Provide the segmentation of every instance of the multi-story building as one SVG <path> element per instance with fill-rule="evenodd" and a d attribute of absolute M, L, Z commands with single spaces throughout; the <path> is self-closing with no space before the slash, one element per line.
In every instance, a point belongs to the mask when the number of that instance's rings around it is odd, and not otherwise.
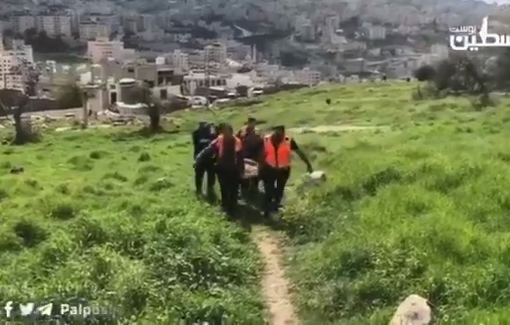
<path fill-rule="evenodd" d="M 23 40 L 12 40 L 9 42 L 7 42 L 7 46 L 3 48 L 2 52 L 6 55 L 15 57 L 18 62 L 33 64 L 34 62 L 33 50 L 32 46 L 25 44 Z"/>
<path fill-rule="evenodd" d="M 122 60 L 126 58 L 135 56 L 135 49 L 125 49 L 123 41 L 111 41 L 107 38 L 99 38 L 94 41 L 88 41 L 87 55 L 95 64 L 103 60 L 103 59 L 112 58 L 116 60 Z"/>
<path fill-rule="evenodd" d="M 80 39 L 85 40 L 94 40 L 98 38 L 106 38 L 110 36 L 111 30 L 110 26 L 106 24 L 89 22 L 79 24 L 79 33 Z"/>
<path fill-rule="evenodd" d="M 321 80 L 322 77 L 320 72 L 318 71 L 312 70 L 308 68 L 304 68 L 304 69 L 296 71 L 295 71 L 294 75 L 297 82 L 303 84 L 310 85 L 314 85 L 318 84 Z"/>
<path fill-rule="evenodd" d="M 187 71 L 189 68 L 189 54 L 183 52 L 179 50 L 175 50 L 171 55 L 171 58 L 173 67 L 179 69 L 183 71 Z"/>
<path fill-rule="evenodd" d="M 227 77 L 212 74 L 208 74 L 203 72 L 197 72 L 191 71 L 189 74 L 184 76 L 183 84 L 184 92 L 188 94 L 195 94 L 195 91 L 199 88 L 208 87 L 225 87 L 227 83 Z"/>
<path fill-rule="evenodd" d="M 24 70 L 20 68 L 23 66 L 30 66 L 34 64 L 32 47 L 24 44 L 23 40 L 14 40 L 4 47 L 2 38 L 0 36 L 0 88 L 16 89 L 24 91 L 24 83 L 25 77 Z"/>
<path fill-rule="evenodd" d="M 340 24 L 340 17 L 338 16 L 330 16 L 325 19 L 325 29 L 327 33 L 332 34 L 339 28 Z"/>
<path fill-rule="evenodd" d="M 251 60 L 252 56 L 252 48 L 248 45 L 243 44 L 236 41 L 230 40 L 227 45 L 227 49 L 228 57 L 233 59 L 234 60 L 243 61 L 247 59 L 249 57 Z"/>
<path fill-rule="evenodd" d="M 72 20 L 70 15 L 46 15 L 38 17 L 38 26 L 39 30 L 46 32 L 48 36 L 66 36 L 70 37 L 72 34 Z"/>
<path fill-rule="evenodd" d="M 220 43 L 214 43 L 216 44 L 209 45 L 204 48 L 205 52 L 205 59 L 210 62 L 216 62 L 221 64 L 225 63 L 227 56 L 227 51 L 226 46 Z"/>
<path fill-rule="evenodd" d="M 299 36 L 302 41 L 313 41 L 315 38 L 315 30 L 314 25 L 310 22 L 312 21 L 308 21 L 308 22 L 300 26 L 299 32 Z"/>
<path fill-rule="evenodd" d="M 372 26 L 367 28 L 367 35 L 368 39 L 373 40 L 382 40 L 386 38 L 386 28 L 382 26 Z"/>
<path fill-rule="evenodd" d="M 302 14 L 302 15 L 297 16 L 294 21 L 294 28 L 299 31 L 302 26 L 307 24 L 310 23 L 310 20 L 306 17 L 307 16 Z"/>
<path fill-rule="evenodd" d="M 143 14 L 139 17 L 137 29 L 139 31 L 152 31 L 155 29 L 156 25 L 156 17 L 153 15 Z"/>
<path fill-rule="evenodd" d="M 189 67 L 194 68 L 204 68 L 205 66 L 206 55 L 204 50 L 197 50 L 189 53 L 188 60 Z"/>
<path fill-rule="evenodd" d="M 27 30 L 29 29 L 33 29 L 37 27 L 36 20 L 37 19 L 33 16 L 27 15 L 15 15 L 11 17 L 11 22 L 10 20 L 12 30 L 16 33 L 22 34 Z"/>

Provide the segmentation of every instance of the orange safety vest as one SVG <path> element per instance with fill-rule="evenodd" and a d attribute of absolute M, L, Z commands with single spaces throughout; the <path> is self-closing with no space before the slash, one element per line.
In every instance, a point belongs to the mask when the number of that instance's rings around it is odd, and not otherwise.
<path fill-rule="evenodd" d="M 219 135 L 215 141 L 215 144 L 218 150 L 218 157 L 222 157 L 223 156 L 224 146 L 224 137 L 223 135 Z M 237 152 L 241 151 L 242 147 L 241 141 L 238 137 L 234 137 L 235 141 L 235 151 Z"/>
<path fill-rule="evenodd" d="M 291 137 L 286 136 L 284 141 L 280 144 L 276 150 L 271 140 L 271 135 L 267 135 L 264 139 L 265 158 L 265 162 L 270 166 L 274 168 L 286 168 L 290 167 L 291 163 Z"/>

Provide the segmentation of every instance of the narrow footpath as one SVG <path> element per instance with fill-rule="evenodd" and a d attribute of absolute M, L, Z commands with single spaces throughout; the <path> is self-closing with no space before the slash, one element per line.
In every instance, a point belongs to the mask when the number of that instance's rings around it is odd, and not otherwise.
<path fill-rule="evenodd" d="M 279 244 L 278 239 L 266 230 L 262 229 L 257 229 L 254 233 L 254 239 L 259 249 L 265 263 L 265 268 L 262 281 L 262 288 L 265 301 L 271 316 L 271 325 L 298 325 L 299 321 L 292 302 L 289 289 L 289 282 L 286 277 L 284 269 L 280 263 Z"/>

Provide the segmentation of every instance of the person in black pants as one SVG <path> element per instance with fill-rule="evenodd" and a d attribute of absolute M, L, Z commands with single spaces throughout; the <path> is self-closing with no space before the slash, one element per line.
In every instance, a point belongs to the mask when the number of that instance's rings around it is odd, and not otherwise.
<path fill-rule="evenodd" d="M 257 121 L 254 117 L 249 117 L 245 126 L 240 130 L 238 132 L 236 136 L 241 140 L 243 149 L 243 158 L 250 159 L 256 161 L 258 160 L 263 150 L 263 141 L 262 137 L 258 134 L 256 130 L 256 125 Z M 248 194 L 252 194 L 257 192 L 258 188 L 259 179 L 258 177 L 254 177 L 250 179 L 241 180 L 242 195 L 249 196 Z"/>
<path fill-rule="evenodd" d="M 241 151 L 242 147 L 241 142 L 233 133 L 233 129 L 231 125 L 225 124 L 222 130 L 222 134 L 207 147 L 198 154 L 196 158 L 196 164 L 200 164 L 203 158 L 211 154 L 215 154 L 217 158 L 216 170 L 220 187 L 222 208 L 229 216 L 234 217 L 238 203 L 238 195 L 240 175 L 243 173 L 244 164 Z"/>
<path fill-rule="evenodd" d="M 212 154 L 203 159 L 200 164 L 195 166 L 195 185 L 196 193 L 198 196 L 202 195 L 203 183 L 204 175 L 207 174 L 207 196 L 212 198 L 214 195 L 214 186 L 216 181 L 215 164 L 215 156 Z M 194 150 L 194 158 L 196 159 L 198 153 L 210 145 L 217 136 L 213 125 L 205 122 L 200 122 L 198 127 L 192 134 Z"/>
<path fill-rule="evenodd" d="M 307 165 L 307 169 L 309 173 L 313 172 L 311 164 L 306 156 L 300 149 L 294 140 L 286 135 L 284 126 L 278 126 L 274 128 L 274 132 L 264 138 L 264 158 L 262 162 L 261 172 L 261 176 L 264 186 L 264 199 L 263 212 L 265 217 L 269 217 L 272 212 L 276 212 L 280 207 L 284 194 L 286 184 L 290 176 L 291 170 L 291 151 L 294 151 L 303 161 Z"/>

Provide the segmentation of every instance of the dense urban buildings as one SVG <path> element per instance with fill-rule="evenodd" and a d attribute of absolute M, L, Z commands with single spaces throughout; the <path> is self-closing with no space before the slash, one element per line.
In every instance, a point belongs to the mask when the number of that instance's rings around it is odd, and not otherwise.
<path fill-rule="evenodd" d="M 259 86 L 265 84 L 295 83 L 309 85 L 349 78 L 378 78 L 383 75 L 393 78 L 407 78 L 419 66 L 440 61 L 450 55 L 447 39 L 449 26 L 467 23 L 476 24 L 481 17 L 494 10 L 494 6 L 472 0 L 446 0 L 442 2 L 410 0 L 399 3 L 390 3 L 382 0 L 368 1 L 321 1 L 311 6 L 309 2 L 284 1 L 269 2 L 235 1 L 227 6 L 216 0 L 203 5 L 197 1 L 153 3 L 102 0 L 94 2 L 71 0 L 60 2 L 52 0 L 39 0 L 35 6 L 33 2 L 21 0 L 19 4 L 0 9 L 5 19 L 0 22 L 7 39 L 23 37 L 29 29 L 68 44 L 70 54 L 89 60 L 87 65 L 67 65 L 52 61 L 38 62 L 44 67 L 43 76 L 49 84 L 78 79 L 114 84 L 123 78 L 133 78 L 153 84 L 157 93 L 166 99 L 168 94 L 192 95 L 203 87 L 226 88 L 233 89 L 240 85 Z M 10 41 L 2 46 L 2 80 L 0 87 L 19 87 L 21 80 L 11 72 L 25 53 L 24 60 L 32 64 L 34 60 L 31 47 Z M 34 49 L 41 49 L 41 44 L 34 43 Z M 111 92 L 109 102 L 117 95 Z"/>
<path fill-rule="evenodd" d="M 34 65 L 33 51 L 31 46 L 25 45 L 23 40 L 12 40 L 5 45 L 2 38 L 0 38 L 0 89 L 2 88 L 15 89 L 24 91 L 24 86 L 25 68 Z"/>

